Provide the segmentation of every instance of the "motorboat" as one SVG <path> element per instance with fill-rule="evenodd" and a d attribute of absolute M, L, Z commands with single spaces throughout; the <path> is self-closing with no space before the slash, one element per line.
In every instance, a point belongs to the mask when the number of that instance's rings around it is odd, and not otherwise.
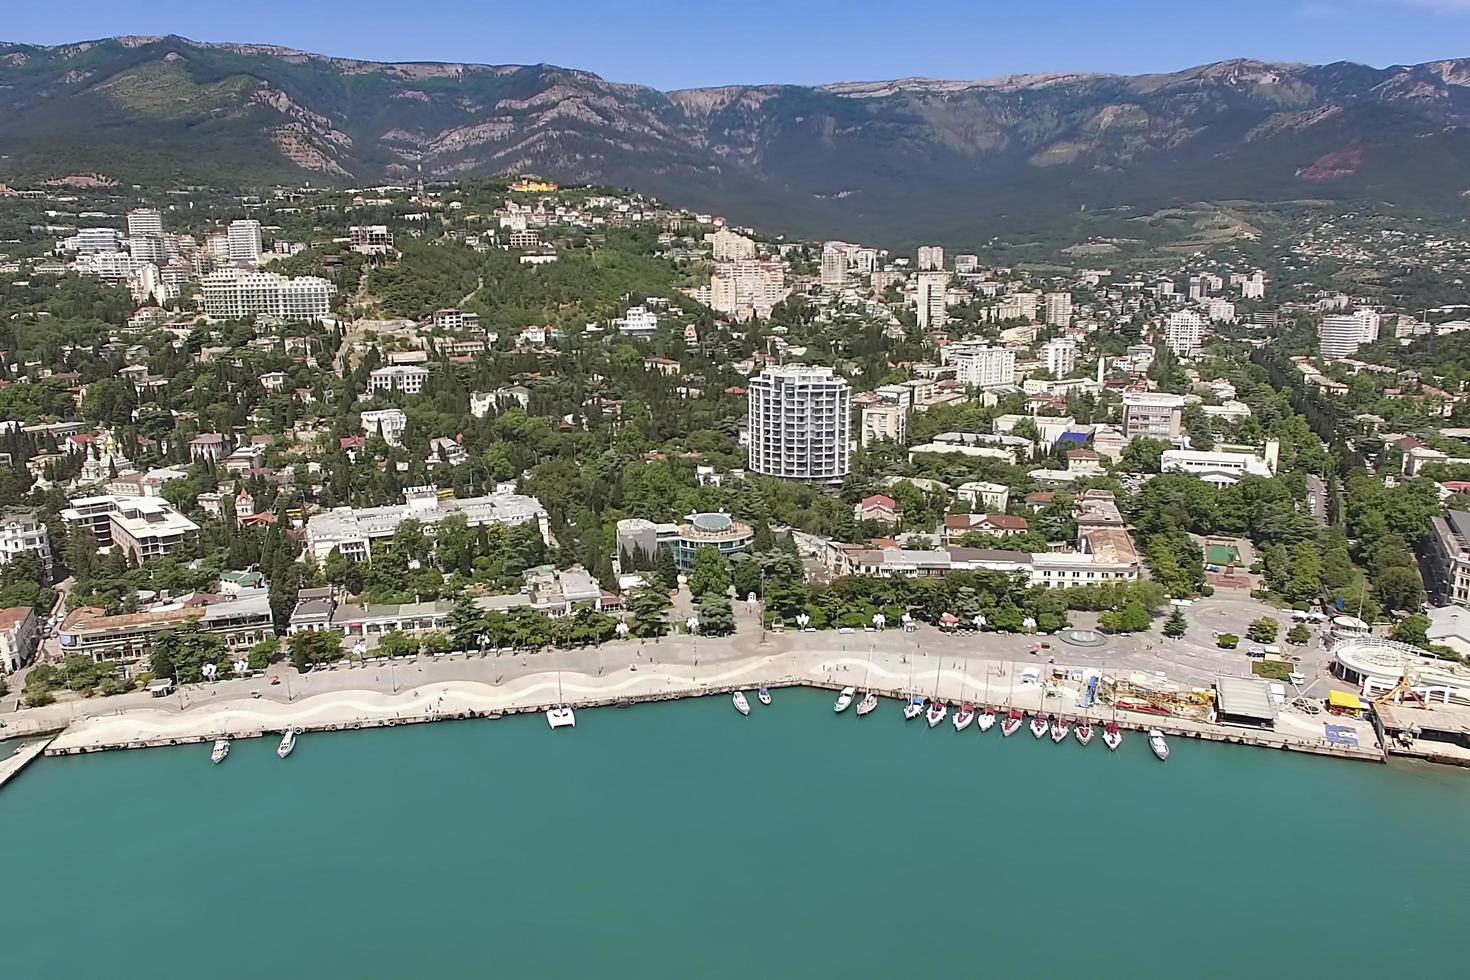
<path fill-rule="evenodd" d="M 995 724 L 996 718 L 994 709 L 986 705 L 980 712 L 978 716 L 977 723 L 978 730 L 982 732 L 988 731 Z"/>
<path fill-rule="evenodd" d="M 212 764 L 217 764 L 223 761 L 229 754 L 231 745 L 230 740 L 226 738 L 219 738 L 214 743 L 211 758 Z"/>
<path fill-rule="evenodd" d="M 768 687 L 763 685 L 758 690 L 757 698 L 762 705 L 769 706 L 772 702 L 772 698 L 770 693 Z"/>
<path fill-rule="evenodd" d="M 943 721 L 947 713 L 947 705 L 945 701 L 937 698 L 931 702 L 927 712 L 927 719 L 929 727 L 933 728 Z"/>
<path fill-rule="evenodd" d="M 735 691 L 732 696 L 732 702 L 735 709 L 743 716 L 748 716 L 750 712 L 750 706 L 743 691 Z"/>
<path fill-rule="evenodd" d="M 908 701 L 904 708 L 904 716 L 905 720 L 912 720 L 924 712 L 925 706 L 925 700 L 922 696 L 914 695 Z"/>
<path fill-rule="evenodd" d="M 1109 722 L 1104 726 L 1103 739 L 1109 749 L 1115 751 L 1119 746 L 1123 738 L 1121 731 L 1116 722 Z"/>
<path fill-rule="evenodd" d="M 575 716 L 572 707 L 561 704 L 546 710 L 545 714 L 549 725 L 553 730 L 564 727 L 575 727 Z"/>
<path fill-rule="evenodd" d="M 1022 726 L 1024 722 L 1024 713 L 1018 709 L 1011 709 L 1002 724 L 1002 735 L 1007 737 L 1016 733 Z"/>
<path fill-rule="evenodd" d="M 1168 744 L 1163 733 L 1157 729 L 1151 729 L 1148 734 L 1148 744 L 1154 755 L 1161 761 L 1167 761 L 1170 751 Z"/>
<path fill-rule="evenodd" d="M 834 711 L 840 713 L 844 711 L 851 705 L 856 693 L 856 689 L 850 686 L 842 689 L 834 705 Z"/>
<path fill-rule="evenodd" d="M 969 702 L 964 702 L 959 710 L 955 715 L 953 721 L 954 727 L 957 732 L 961 732 L 967 728 L 975 718 L 975 710 L 973 705 Z"/>
<path fill-rule="evenodd" d="M 277 752 L 278 758 L 284 759 L 291 754 L 294 749 L 296 741 L 296 731 L 293 727 L 287 729 L 282 738 L 278 746 Z"/>
<path fill-rule="evenodd" d="M 859 701 L 857 705 L 856 712 L 858 717 L 862 717 L 867 715 L 877 708 L 879 701 L 878 696 L 869 690 Z"/>
<path fill-rule="evenodd" d="M 1064 718 L 1059 716 L 1052 728 L 1052 738 L 1054 742 L 1058 744 L 1066 740 L 1070 732 L 1070 723 Z"/>
<path fill-rule="evenodd" d="M 1086 746 L 1092 740 L 1094 733 L 1091 723 L 1085 720 L 1079 722 L 1074 731 L 1075 736 L 1077 740 L 1081 745 Z"/>
<path fill-rule="evenodd" d="M 1033 717 L 1030 724 L 1030 728 L 1035 738 L 1040 739 L 1046 735 L 1049 727 L 1048 715 L 1044 712 L 1037 712 Z"/>

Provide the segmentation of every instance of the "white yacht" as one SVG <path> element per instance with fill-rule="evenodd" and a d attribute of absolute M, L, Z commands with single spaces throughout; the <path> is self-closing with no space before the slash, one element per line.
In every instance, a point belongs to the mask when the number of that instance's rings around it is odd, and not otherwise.
<path fill-rule="evenodd" d="M 981 711 L 976 722 L 978 730 L 982 732 L 988 731 L 996 723 L 996 714 L 993 708 L 989 706 L 985 706 Z"/>
<path fill-rule="evenodd" d="M 750 712 L 750 706 L 746 697 L 743 691 L 735 691 L 732 696 L 732 702 L 735 709 L 743 716 L 748 716 Z"/>
<path fill-rule="evenodd" d="M 1085 746 L 1090 743 L 1094 735 L 1094 731 L 1091 722 L 1086 720 L 1080 720 L 1073 732 L 1077 740 L 1081 745 Z"/>
<path fill-rule="evenodd" d="M 925 699 L 921 696 L 917 695 L 913 695 L 906 704 L 903 712 L 905 720 L 911 720 L 917 717 L 924 712 L 925 704 Z"/>
<path fill-rule="evenodd" d="M 1122 733 L 1118 725 L 1115 721 L 1110 721 L 1104 726 L 1103 739 L 1110 751 L 1116 751 L 1120 744 L 1123 738 Z"/>
<path fill-rule="evenodd" d="M 220 738 L 215 741 L 211 756 L 211 762 L 217 764 L 223 761 L 229 755 L 231 744 L 229 738 Z"/>
<path fill-rule="evenodd" d="M 1167 761 L 1170 751 L 1168 744 L 1163 733 L 1157 729 L 1151 729 L 1148 734 L 1148 744 L 1154 755 L 1161 761 Z"/>
<path fill-rule="evenodd" d="M 1048 715 L 1044 712 L 1038 712 L 1033 715 L 1030 725 L 1030 728 L 1035 738 L 1040 739 L 1044 737 L 1048 730 L 1049 726 Z"/>
<path fill-rule="evenodd" d="M 769 706 L 772 702 L 772 698 L 767 686 L 762 685 L 759 689 L 757 696 L 759 701 L 762 705 Z"/>
<path fill-rule="evenodd" d="M 290 755 L 294 749 L 296 742 L 297 731 L 292 727 L 286 730 L 279 744 L 277 751 L 278 758 L 284 759 Z"/>
<path fill-rule="evenodd" d="M 974 705 L 969 702 L 964 702 L 959 710 L 955 715 L 953 719 L 954 728 L 958 733 L 964 730 L 974 721 L 975 715 Z"/>
<path fill-rule="evenodd" d="M 1067 739 L 1070 732 L 1070 725 L 1066 718 L 1059 716 L 1054 723 L 1052 727 L 1052 738 L 1055 744 L 1059 744 Z"/>
<path fill-rule="evenodd" d="M 575 716 L 572 708 L 563 704 L 547 709 L 545 713 L 549 726 L 553 729 L 565 727 L 575 727 Z"/>
<path fill-rule="evenodd" d="M 842 689 L 834 705 L 834 711 L 840 713 L 846 710 L 851 704 L 856 694 L 856 689 L 850 686 Z"/>
<path fill-rule="evenodd" d="M 927 713 L 927 720 L 929 727 L 933 728 L 943 721 L 947 713 L 947 706 L 946 701 L 936 698 L 931 703 Z"/>
<path fill-rule="evenodd" d="M 857 706 L 856 712 L 859 717 L 865 716 L 873 711 L 878 705 L 878 697 L 869 690 L 859 702 Z"/>

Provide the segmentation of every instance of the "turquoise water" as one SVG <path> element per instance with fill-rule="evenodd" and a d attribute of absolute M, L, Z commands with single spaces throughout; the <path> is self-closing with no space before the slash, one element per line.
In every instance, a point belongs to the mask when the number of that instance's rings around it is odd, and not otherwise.
<path fill-rule="evenodd" d="M 1170 762 L 1158 764 L 1136 733 L 1112 756 L 1099 741 L 1082 746 L 904 723 L 894 701 L 866 719 L 833 715 L 827 694 L 777 690 L 775 704 L 740 718 L 725 698 L 580 712 L 576 732 L 550 732 L 540 716 L 302 737 L 292 758 L 277 760 L 273 738 L 237 742 L 224 765 L 210 766 L 208 745 L 40 761 L 0 793 L 1 971 L 13 978 L 370 978 L 589 975 L 603 977 L 850 977 L 922 972 L 962 976 L 1277 976 L 1332 967 L 1423 977 L 1463 975 L 1463 941 L 1470 923 L 1470 772 L 1424 767 L 1383 767 L 1175 739 Z"/>

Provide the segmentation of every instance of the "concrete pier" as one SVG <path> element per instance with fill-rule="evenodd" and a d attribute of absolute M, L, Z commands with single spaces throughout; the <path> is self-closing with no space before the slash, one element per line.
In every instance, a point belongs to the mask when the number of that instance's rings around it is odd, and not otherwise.
<path fill-rule="evenodd" d="M 0 788 L 5 785 L 27 767 L 32 761 L 41 756 L 50 743 L 52 739 L 45 739 L 24 745 L 7 757 L 0 761 Z"/>

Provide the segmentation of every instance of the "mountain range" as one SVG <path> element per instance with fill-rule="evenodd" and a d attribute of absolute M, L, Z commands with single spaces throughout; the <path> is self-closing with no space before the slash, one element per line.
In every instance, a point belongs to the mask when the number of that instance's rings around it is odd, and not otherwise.
<path fill-rule="evenodd" d="M 1319 66 L 1235 60 L 1154 76 L 1054 72 L 965 82 L 921 78 L 815 86 L 755 85 L 661 91 L 556 66 L 365 62 L 260 45 L 203 43 L 171 36 L 115 38 L 50 47 L 0 42 L 0 180 L 33 181 L 88 170 L 131 181 L 182 181 L 237 188 L 298 181 L 346 185 L 529 172 L 560 180 L 628 186 L 779 232 L 907 243 L 926 238 L 965 244 L 1041 227 L 1084 209 L 1140 213 L 1197 201 L 1329 199 L 1464 214 L 1470 202 L 1470 58 L 1382 69 L 1344 62 Z"/>

